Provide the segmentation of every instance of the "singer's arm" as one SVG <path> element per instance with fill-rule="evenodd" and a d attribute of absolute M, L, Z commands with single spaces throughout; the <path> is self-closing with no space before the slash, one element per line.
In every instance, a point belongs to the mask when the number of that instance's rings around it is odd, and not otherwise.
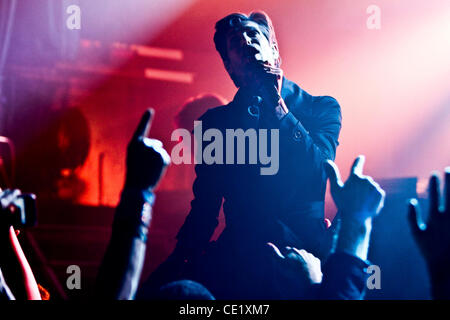
<path fill-rule="evenodd" d="M 296 156 L 306 159 L 311 163 L 321 167 L 323 161 L 329 159 L 334 160 L 338 143 L 338 139 L 341 127 L 341 112 L 339 104 L 334 98 L 328 96 L 314 97 L 305 97 L 307 105 L 307 110 L 311 113 L 310 120 L 306 119 L 303 121 L 301 112 L 297 109 L 297 104 L 294 104 L 287 114 L 280 120 L 280 136 L 288 142 L 287 145 Z M 308 121 L 308 131 L 305 127 Z"/>
<path fill-rule="evenodd" d="M 309 166 L 311 171 L 323 173 L 322 162 L 328 159 L 334 160 L 342 121 L 340 104 L 331 96 L 311 96 L 300 88 L 294 83 L 285 78 L 281 69 L 272 67 L 265 73 L 266 81 L 262 82 L 260 90 L 264 103 L 264 117 L 269 121 L 273 121 L 280 129 L 280 138 L 287 142 L 286 146 L 290 149 L 292 155 Z"/>
<path fill-rule="evenodd" d="M 218 217 L 222 201 L 222 195 L 220 179 L 221 172 L 220 165 L 200 163 L 196 165 L 195 170 L 196 174 L 196 178 L 193 185 L 193 190 L 194 198 L 191 202 L 191 209 L 186 219 L 177 236 L 178 243 L 174 255 L 182 260 L 191 258 L 202 251 L 208 243 L 218 224 Z M 203 127 L 203 131 L 214 127 L 213 123 L 216 123 L 221 114 L 216 111 L 207 111 L 200 119 Z"/>

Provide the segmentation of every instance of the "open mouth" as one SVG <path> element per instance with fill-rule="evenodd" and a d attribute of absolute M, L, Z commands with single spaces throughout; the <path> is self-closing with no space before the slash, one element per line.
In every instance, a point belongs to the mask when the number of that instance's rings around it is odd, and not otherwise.
<path fill-rule="evenodd" d="M 252 63 L 259 62 L 263 60 L 261 52 L 256 48 L 252 46 L 248 46 L 244 48 L 243 52 L 246 59 L 248 63 Z"/>
<path fill-rule="evenodd" d="M 243 48 L 243 50 L 244 54 L 249 57 L 253 57 L 260 52 L 258 49 L 253 46 L 248 46 L 248 45 Z"/>

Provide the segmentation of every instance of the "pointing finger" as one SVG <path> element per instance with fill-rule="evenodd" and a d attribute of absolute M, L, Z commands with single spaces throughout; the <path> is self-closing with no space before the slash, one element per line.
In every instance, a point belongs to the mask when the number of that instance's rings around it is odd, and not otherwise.
<path fill-rule="evenodd" d="M 363 155 L 359 155 L 355 160 L 351 168 L 351 175 L 363 176 L 363 168 L 365 160 L 365 156 Z"/>
<path fill-rule="evenodd" d="M 132 139 L 134 140 L 138 140 L 139 138 L 143 138 L 147 136 L 148 132 L 150 129 L 154 113 L 154 110 L 150 108 L 145 111 L 137 127 Z"/>
<path fill-rule="evenodd" d="M 410 199 L 408 205 L 408 219 L 412 233 L 415 238 L 425 229 L 425 225 L 422 223 L 418 221 L 421 220 L 420 214 L 420 210 L 417 199 Z"/>
<path fill-rule="evenodd" d="M 430 218 L 433 218 L 433 215 L 435 215 L 439 213 L 439 207 L 440 187 L 440 183 L 438 175 L 435 171 L 431 176 L 429 182 L 429 194 Z"/>

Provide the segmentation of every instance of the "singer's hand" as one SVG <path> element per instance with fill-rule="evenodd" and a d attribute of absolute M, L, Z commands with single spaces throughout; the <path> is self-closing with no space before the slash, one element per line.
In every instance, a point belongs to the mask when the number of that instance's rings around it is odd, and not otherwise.
<path fill-rule="evenodd" d="M 281 96 L 281 92 L 283 79 L 283 71 L 282 69 L 263 62 L 258 62 L 256 67 L 257 73 L 256 71 L 257 78 L 256 83 L 260 95 L 263 99 L 265 107 L 264 110 L 268 118 L 275 118 L 279 120 L 285 116 L 289 111 L 284 101 Z"/>

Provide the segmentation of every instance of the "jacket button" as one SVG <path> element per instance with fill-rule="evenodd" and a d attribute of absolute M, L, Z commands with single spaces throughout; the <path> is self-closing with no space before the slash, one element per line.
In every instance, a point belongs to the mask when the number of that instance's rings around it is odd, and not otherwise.
<path fill-rule="evenodd" d="M 294 140 L 298 141 L 302 138 L 302 134 L 300 130 L 296 129 L 294 132 L 293 136 Z"/>
<path fill-rule="evenodd" d="M 259 107 L 255 106 L 254 107 L 253 105 L 248 107 L 248 112 L 251 116 L 255 117 L 259 117 L 260 112 Z"/>

